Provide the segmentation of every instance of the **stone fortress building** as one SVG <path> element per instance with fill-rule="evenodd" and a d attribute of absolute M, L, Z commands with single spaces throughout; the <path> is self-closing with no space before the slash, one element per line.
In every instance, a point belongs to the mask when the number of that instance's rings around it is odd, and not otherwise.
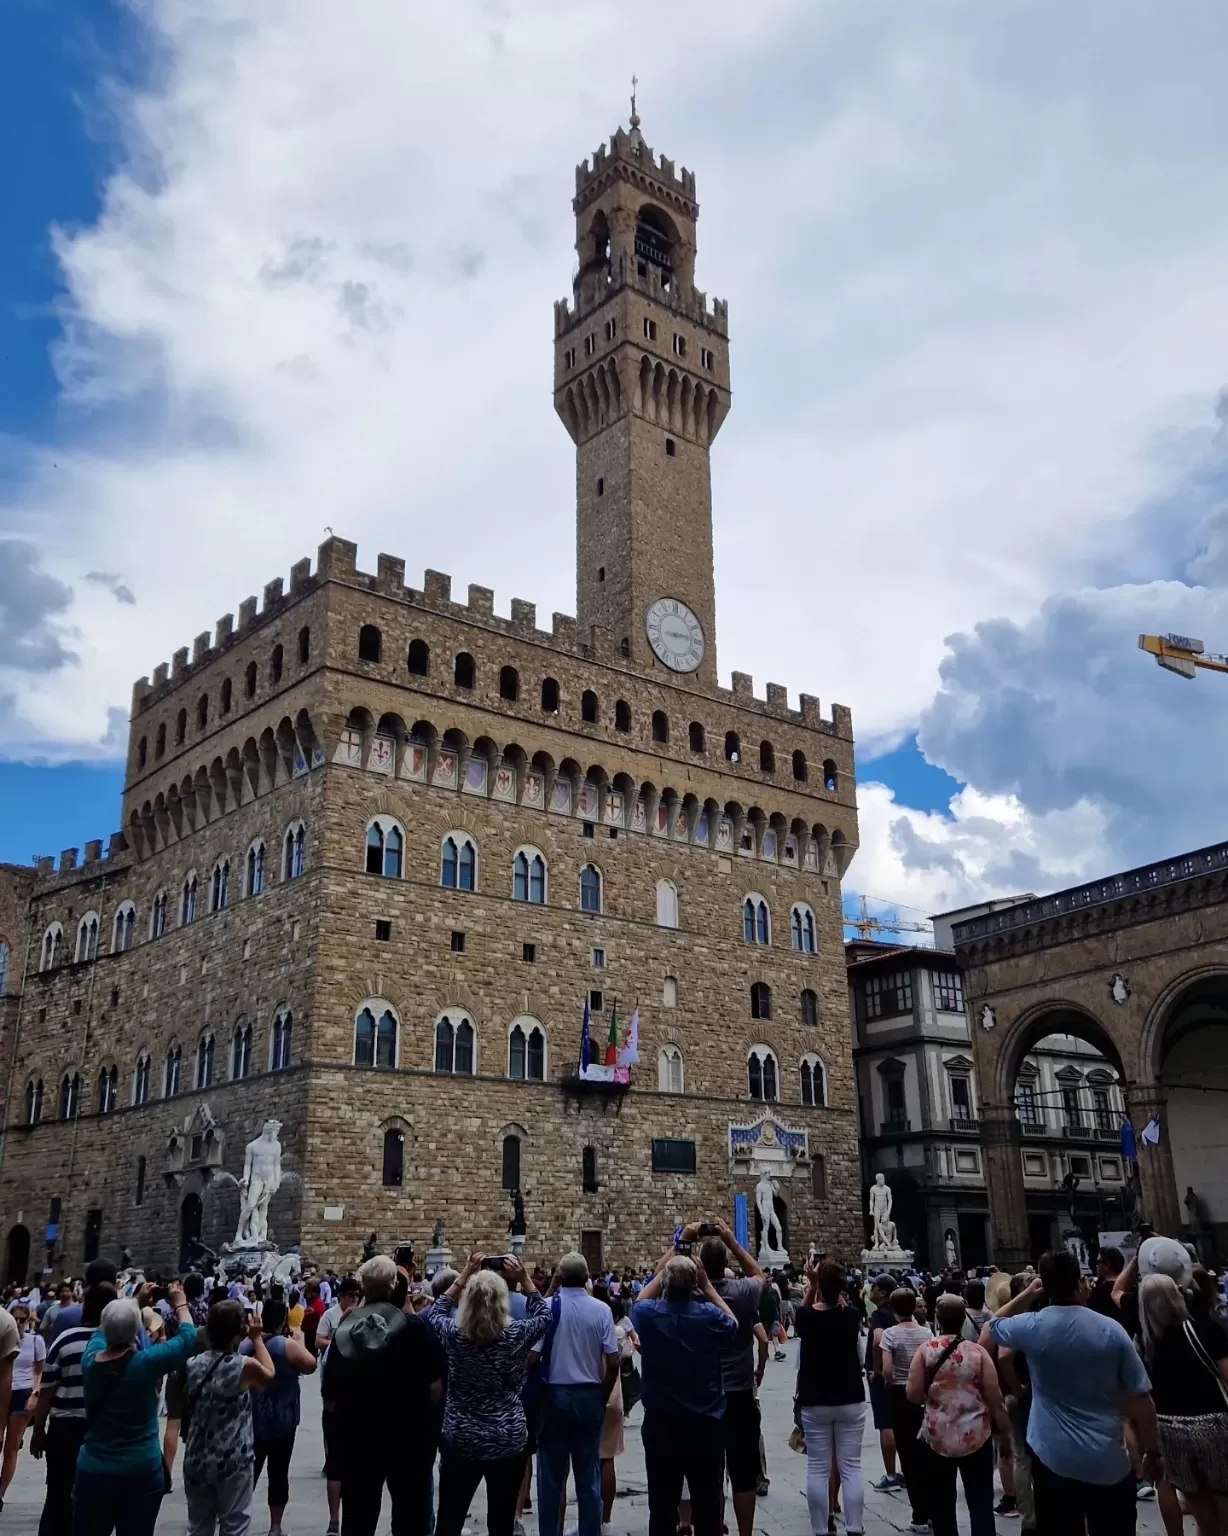
<path fill-rule="evenodd" d="M 505 1247 L 514 1188 L 523 1192 L 530 1262 L 581 1245 L 593 1262 L 640 1263 L 661 1251 L 679 1220 L 715 1213 L 756 1226 L 755 1182 L 771 1173 L 789 1246 L 855 1253 L 863 1232 L 839 882 L 857 843 L 851 715 L 769 683 L 761 699 L 744 673 L 717 684 L 709 451 L 730 407 L 727 308 L 694 288 L 696 180 L 645 144 L 636 116 L 576 172 L 577 281 L 554 315 L 555 406 L 577 448 L 577 614 L 540 628 L 533 604 L 513 598 L 506 619 L 482 586 L 456 601 L 443 573 L 407 587 L 403 560 L 382 554 L 372 574 L 339 537 L 227 616 L 135 686 L 120 834 L 0 877 L 0 935 L 8 954 L 3 1044 L 7 1113 L 0 1160 L 6 1275 L 80 1267 L 96 1251 L 170 1268 L 196 1233 L 213 1247 L 235 1235 L 243 1148 L 270 1116 L 280 1121 L 287 1177 L 271 1207 L 271 1235 L 315 1261 L 352 1265 L 370 1232 L 384 1249 L 411 1238 L 421 1253 L 440 1217 L 454 1249 Z M 640 1059 L 627 1086 L 577 1076 L 584 1001 L 599 1062 L 617 1005 L 619 1044 L 638 1005 Z"/>

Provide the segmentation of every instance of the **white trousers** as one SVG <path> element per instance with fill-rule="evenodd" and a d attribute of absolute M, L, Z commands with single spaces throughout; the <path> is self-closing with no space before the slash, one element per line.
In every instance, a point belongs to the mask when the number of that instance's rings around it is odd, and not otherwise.
<path fill-rule="evenodd" d="M 813 1536 L 827 1536 L 829 1515 L 829 1476 L 833 1458 L 839 1471 L 846 1532 L 851 1536 L 864 1530 L 864 1487 L 861 1470 L 861 1453 L 866 1407 L 863 1401 L 844 1405 L 802 1407 L 800 1413 L 806 1446 L 807 1468 L 807 1497 Z"/>

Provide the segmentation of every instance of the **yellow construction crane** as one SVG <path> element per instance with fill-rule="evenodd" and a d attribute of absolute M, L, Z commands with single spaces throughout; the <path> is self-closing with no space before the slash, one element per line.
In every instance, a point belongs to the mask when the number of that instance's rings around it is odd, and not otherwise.
<path fill-rule="evenodd" d="M 1187 679 L 1193 679 L 1198 668 L 1228 673 L 1228 656 L 1206 653 L 1203 641 L 1191 637 L 1175 634 L 1160 636 L 1141 634 L 1138 638 L 1139 648 L 1155 656 L 1158 665 Z"/>
<path fill-rule="evenodd" d="M 886 923 L 871 917 L 868 911 L 867 897 L 863 894 L 860 899 L 860 917 L 851 918 L 846 913 L 843 918 L 845 926 L 852 926 L 856 931 L 859 939 L 867 940 L 877 933 L 896 933 L 908 931 L 913 932 L 928 933 L 932 932 L 932 924 L 928 922 L 919 924 L 902 922 Z"/>

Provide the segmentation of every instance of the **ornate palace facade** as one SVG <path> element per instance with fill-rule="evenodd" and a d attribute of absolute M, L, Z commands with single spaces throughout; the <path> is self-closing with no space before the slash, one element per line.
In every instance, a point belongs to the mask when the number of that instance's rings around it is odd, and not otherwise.
<path fill-rule="evenodd" d="M 717 685 L 709 453 L 729 406 L 726 308 L 694 288 L 695 178 L 649 150 L 634 119 L 577 172 L 574 206 L 580 264 L 573 297 L 554 312 L 556 407 L 577 448 L 577 614 L 539 628 L 534 605 L 517 599 L 498 617 L 492 591 L 472 585 L 461 602 L 440 572 L 407 587 L 404 561 L 381 554 L 375 573 L 359 569 L 354 545 L 336 537 L 225 619 L 135 686 L 120 834 L 28 869 L 0 871 L 0 936 L 9 951 L 3 1058 L 8 1092 L 0 1187 L 9 1272 L 53 1262 L 74 1272 L 96 1250 L 171 1267 L 189 1234 L 215 1245 L 234 1235 L 242 1148 L 270 1115 L 280 1120 L 287 1179 L 272 1204 L 271 1234 L 317 1261 L 353 1263 L 367 1234 L 424 1245 L 437 1217 L 456 1247 L 503 1244 L 513 1187 L 523 1190 L 530 1260 L 576 1245 L 617 1264 L 658 1253 L 680 1218 L 733 1211 L 766 1166 L 777 1178 L 788 1240 L 848 1253 L 861 1247 L 860 1184 L 839 884 L 857 842 L 851 716 L 770 683 L 761 699 L 743 673 Z M 617 1005 L 620 1043 L 638 1004 L 640 1060 L 629 1087 L 576 1080 L 584 1001 L 600 1052 Z"/>

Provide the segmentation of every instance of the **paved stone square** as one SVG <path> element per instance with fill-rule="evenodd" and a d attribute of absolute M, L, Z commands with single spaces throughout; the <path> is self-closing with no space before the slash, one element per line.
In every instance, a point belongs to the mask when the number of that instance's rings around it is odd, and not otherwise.
<path fill-rule="evenodd" d="M 761 1398 L 771 1486 L 768 1495 L 759 1500 L 756 1530 L 767 1536 L 810 1536 L 805 1491 L 805 1459 L 787 1448 L 797 1344 L 789 1343 L 787 1362 L 770 1362 Z M 323 1536 L 328 1522 L 323 1482 L 318 1377 L 303 1383 L 303 1416 L 291 1471 L 291 1503 L 285 1519 L 286 1536 Z M 619 1489 L 613 1523 L 617 1536 L 644 1536 L 649 1522 L 640 1429 L 642 1410 L 637 1408 L 627 1429 L 625 1454 L 617 1462 Z M 43 1466 L 23 1452 L 0 1518 L 1 1536 L 35 1536 L 43 1495 Z M 909 1511 L 905 1495 L 870 1492 L 867 1499 L 866 1536 L 883 1536 L 908 1529 Z M 174 1492 L 163 1504 L 158 1526 L 159 1536 L 171 1536 L 186 1530 L 186 1510 L 177 1466 Z M 868 1425 L 862 1466 L 869 1480 L 882 1476 L 876 1433 Z M 1159 1533 L 1163 1528 L 1153 1501 L 1139 1505 L 1139 1533 Z M 479 1490 L 467 1527 L 473 1536 L 484 1536 L 484 1490 Z M 257 1535 L 266 1529 L 264 1482 L 258 1490 L 252 1529 Z M 1019 1520 L 998 1520 L 999 1536 L 1018 1536 Z M 536 1536 L 536 1524 L 530 1515 L 525 1520 L 528 1536 Z M 961 1504 L 961 1533 L 967 1530 L 966 1516 Z M 380 1531 L 388 1530 L 387 1512 Z"/>

